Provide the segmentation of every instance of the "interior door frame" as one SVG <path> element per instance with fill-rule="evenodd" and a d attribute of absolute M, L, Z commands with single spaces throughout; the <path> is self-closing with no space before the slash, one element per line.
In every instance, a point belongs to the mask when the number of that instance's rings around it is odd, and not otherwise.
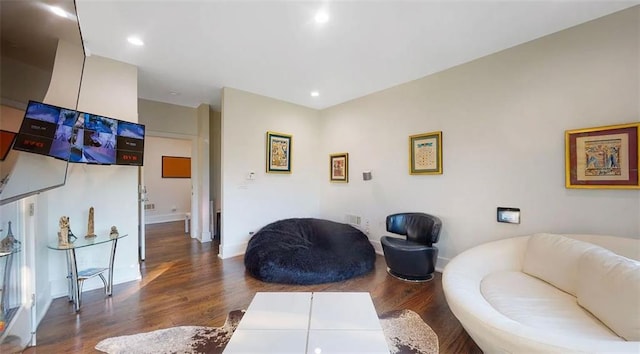
<path fill-rule="evenodd" d="M 194 227 L 196 222 L 195 217 L 199 215 L 198 204 L 194 200 L 194 181 L 193 176 L 199 175 L 200 171 L 200 166 L 196 163 L 194 161 L 193 157 L 196 156 L 197 151 L 193 151 L 197 147 L 198 137 L 199 136 L 184 134 L 163 132 L 147 130 L 145 134 L 148 137 L 166 138 L 170 139 L 187 140 L 191 142 L 192 147 L 191 156 L 192 160 L 191 167 L 191 191 L 190 195 L 191 215 L 189 229 L 189 236 L 194 239 L 198 230 Z M 139 204 L 139 212 L 141 216 L 139 219 L 139 225 L 141 230 L 145 228 L 144 207 L 145 202 L 141 201 Z M 146 200 L 146 184 L 144 178 L 143 166 L 142 168 L 141 166 L 139 174 L 140 185 L 143 186 Z M 141 232 L 141 244 L 145 244 L 146 233 Z"/>

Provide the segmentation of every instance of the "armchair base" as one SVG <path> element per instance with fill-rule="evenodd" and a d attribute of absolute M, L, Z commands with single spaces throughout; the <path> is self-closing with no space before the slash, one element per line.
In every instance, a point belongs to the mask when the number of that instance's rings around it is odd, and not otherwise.
<path fill-rule="evenodd" d="M 399 274 L 393 271 L 389 268 L 387 266 L 387 273 L 398 279 L 403 281 L 414 282 L 418 283 L 419 282 L 427 282 L 433 279 L 434 276 L 433 273 L 423 276 L 410 276 Z"/>

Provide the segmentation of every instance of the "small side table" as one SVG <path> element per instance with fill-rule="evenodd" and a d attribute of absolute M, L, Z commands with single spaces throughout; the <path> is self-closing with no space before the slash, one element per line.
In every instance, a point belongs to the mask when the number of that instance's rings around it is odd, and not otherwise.
<path fill-rule="evenodd" d="M 47 247 L 53 250 L 66 251 L 68 288 L 69 292 L 69 301 L 74 301 L 75 312 L 80 311 L 82 291 L 82 287 L 85 280 L 98 276 L 100 277 L 104 285 L 106 295 L 111 297 L 112 293 L 114 261 L 118 240 L 129 235 L 124 234 L 113 237 L 107 236 L 98 236 L 91 238 L 79 237 L 73 242 L 66 245 L 60 245 L 54 242 Z M 98 268 L 78 269 L 76 259 L 76 249 L 102 244 L 112 242 L 111 251 L 108 268 Z M 104 277 L 104 272 L 108 272 L 108 278 Z"/>

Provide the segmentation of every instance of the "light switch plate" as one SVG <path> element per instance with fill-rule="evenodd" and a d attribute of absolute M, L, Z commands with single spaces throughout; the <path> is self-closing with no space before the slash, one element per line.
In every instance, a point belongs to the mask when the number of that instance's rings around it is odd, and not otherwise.
<path fill-rule="evenodd" d="M 507 223 L 520 224 L 520 208 L 502 207 L 497 207 L 497 222 Z"/>

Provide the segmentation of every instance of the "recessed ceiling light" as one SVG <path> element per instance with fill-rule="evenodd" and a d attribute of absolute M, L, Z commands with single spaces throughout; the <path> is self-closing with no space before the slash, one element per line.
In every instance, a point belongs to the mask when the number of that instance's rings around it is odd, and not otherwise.
<path fill-rule="evenodd" d="M 315 18 L 316 23 L 321 24 L 327 23 L 329 19 L 329 15 L 326 11 L 322 10 L 319 10 L 316 14 L 314 20 Z"/>
<path fill-rule="evenodd" d="M 313 97 L 317 97 L 319 96 L 319 92 L 317 91 L 313 91 L 309 94 Z"/>
<path fill-rule="evenodd" d="M 49 8 L 51 12 L 61 17 L 67 18 L 68 16 L 67 12 L 61 8 L 57 6 L 50 6 Z"/>
<path fill-rule="evenodd" d="M 170 91 L 169 94 L 173 96 L 176 96 L 180 94 L 179 92 L 174 91 Z"/>
<path fill-rule="evenodd" d="M 132 44 L 138 46 L 143 46 L 144 44 L 144 42 L 139 37 L 131 36 L 127 38 L 127 41 Z"/>

